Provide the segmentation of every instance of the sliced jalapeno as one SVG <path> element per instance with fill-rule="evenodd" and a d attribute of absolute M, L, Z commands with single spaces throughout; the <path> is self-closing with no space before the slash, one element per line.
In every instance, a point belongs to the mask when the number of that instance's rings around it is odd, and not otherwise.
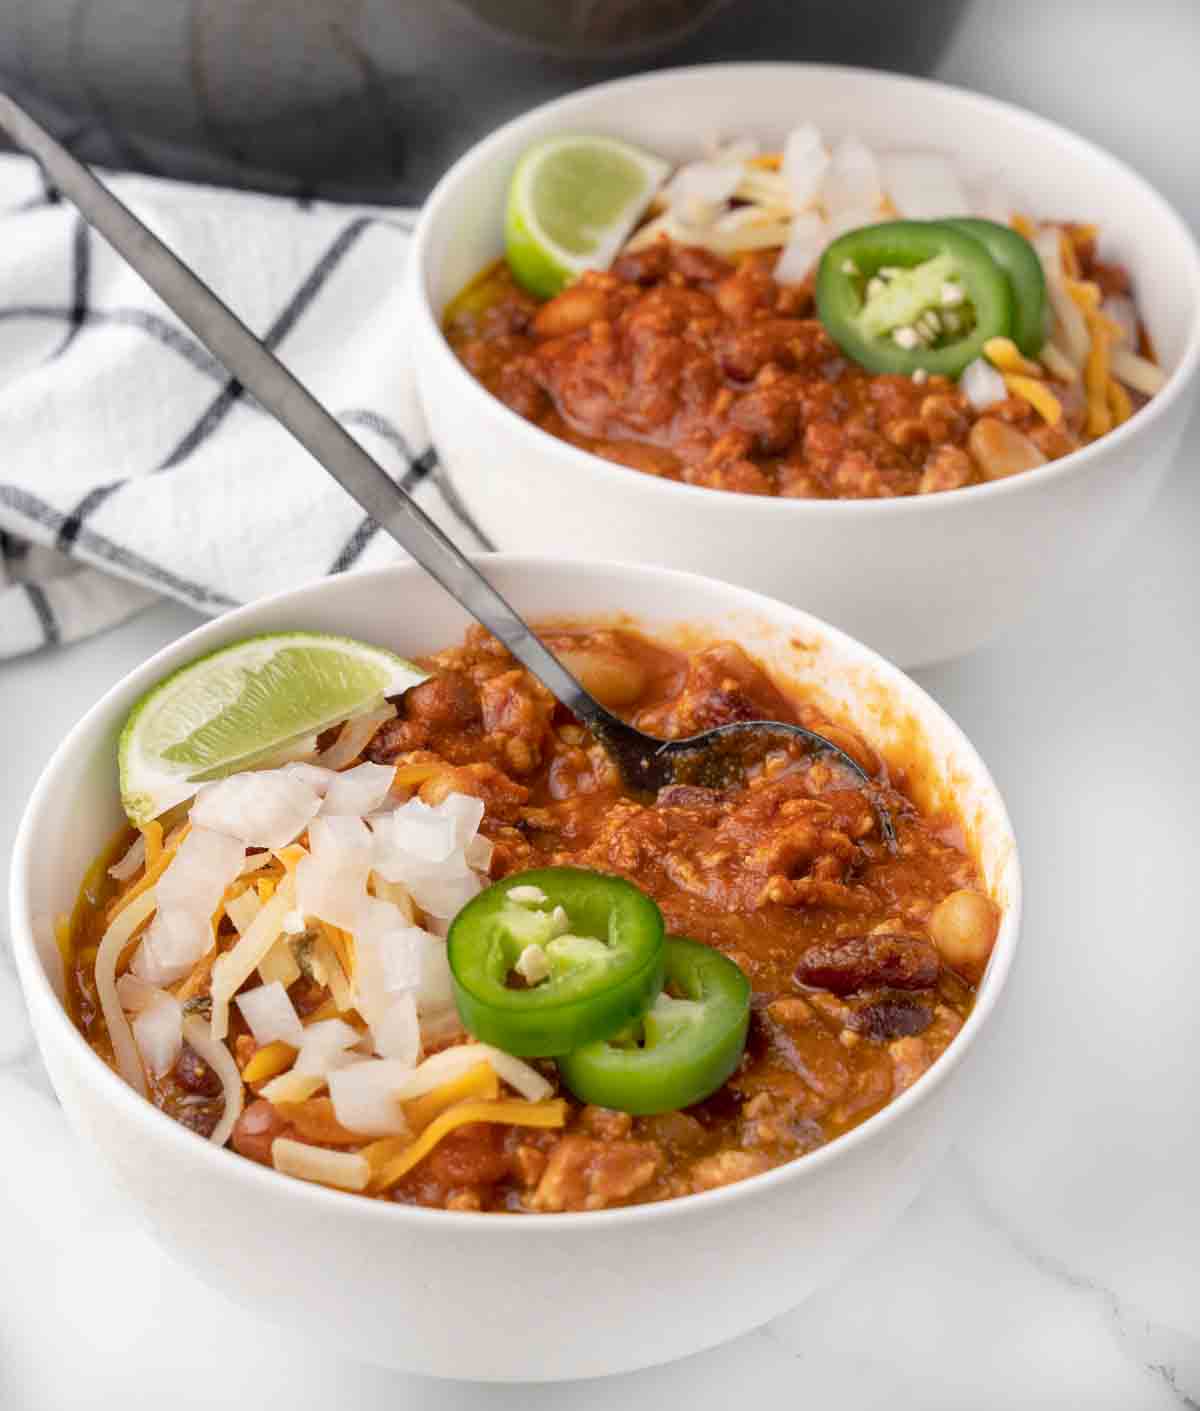
<path fill-rule="evenodd" d="M 666 941 L 665 986 L 640 1021 L 615 1038 L 588 1044 L 558 1059 L 559 1072 L 567 1088 L 582 1101 L 641 1115 L 678 1110 L 703 1100 L 719 1088 L 736 1069 L 744 1051 L 749 1025 L 751 986 L 740 968 L 715 949 L 689 939 L 670 937 Z"/>
<path fill-rule="evenodd" d="M 511 876 L 486 889 L 459 912 L 448 931 L 447 947 L 459 1015 L 469 1032 L 481 1040 L 521 1057 L 556 1056 L 612 1035 L 640 1016 L 663 986 L 664 924 L 656 902 L 625 880 L 580 868 L 543 868 Z"/>
<path fill-rule="evenodd" d="M 816 303 L 822 323 L 844 353 L 869 371 L 910 375 L 917 370 L 956 378 L 993 337 L 1010 335 L 1013 325 L 1013 294 L 1005 273 L 982 242 L 943 222 L 893 221 L 852 230 L 830 244 L 821 258 L 816 279 Z"/>
<path fill-rule="evenodd" d="M 1045 278 L 1041 262 L 1029 241 L 1010 227 L 981 218 L 953 218 L 941 222 L 977 240 L 983 245 L 1008 278 L 1014 298 L 1012 339 L 1027 357 L 1035 357 L 1045 344 L 1047 333 L 1047 306 Z"/>

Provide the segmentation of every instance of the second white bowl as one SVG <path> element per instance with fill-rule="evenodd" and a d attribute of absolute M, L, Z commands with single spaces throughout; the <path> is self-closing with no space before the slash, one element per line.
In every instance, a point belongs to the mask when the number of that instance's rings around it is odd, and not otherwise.
<path fill-rule="evenodd" d="M 905 666 L 966 654 L 1037 606 L 1094 574 L 1150 503 L 1182 435 L 1200 365 L 1200 255 L 1185 225 L 1163 199 L 1130 168 L 1059 126 L 1019 109 L 939 84 L 869 71 L 805 64 L 737 64 L 660 72 L 594 87 L 509 123 L 462 158 L 434 190 L 418 226 L 410 267 L 418 380 L 434 443 L 480 526 L 505 550 L 632 559 L 702 572 L 770 594 L 825 617 Z M 1031 473 L 957 492 L 879 501 L 803 501 L 733 494 L 664 481 L 613 464 L 549 436 L 493 398 L 460 364 L 440 332 L 441 311 L 470 278 L 502 253 L 504 197 L 516 162 L 528 145 L 554 133 L 612 134 L 679 160 L 695 155 L 708 136 L 752 136 L 773 145 L 806 119 L 831 138 L 852 132 L 877 148 L 932 148 L 947 152 L 970 179 L 1000 172 L 1035 215 L 1097 222 L 1105 244 L 1131 271 L 1142 311 L 1171 380 L 1150 405 L 1117 431 L 1081 451 Z"/>

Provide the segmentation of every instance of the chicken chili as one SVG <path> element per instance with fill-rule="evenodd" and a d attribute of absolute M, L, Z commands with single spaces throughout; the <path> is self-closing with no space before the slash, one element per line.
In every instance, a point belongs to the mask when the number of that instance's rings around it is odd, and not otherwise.
<path fill-rule="evenodd" d="M 744 783 L 724 791 L 674 784 L 650 798 L 630 794 L 593 738 L 484 631 L 418 664 L 430 675 L 370 718 L 326 731 L 316 761 L 276 765 L 203 785 L 195 799 L 122 836 L 89 875 L 64 936 L 70 1013 L 90 1044 L 170 1117 L 248 1158 L 312 1181 L 403 1203 L 457 1211 L 590 1211 L 710 1190 L 804 1156 L 865 1120 L 918 1080 L 948 1047 L 969 1013 L 1000 922 L 954 817 L 923 815 L 906 792 L 906 760 L 879 758 L 860 736 L 769 675 L 729 641 L 686 653 L 625 629 L 573 627 L 544 632 L 548 643 L 603 701 L 648 732 L 671 738 L 734 720 L 769 717 L 824 733 L 868 771 L 896 827 L 892 848 L 859 781 L 827 756 L 782 743 Z M 189 904 L 203 920 L 202 955 L 182 973 L 163 968 L 155 925 L 181 927 Z M 335 773 L 318 762 L 349 737 Z"/>
<path fill-rule="evenodd" d="M 753 144 L 737 143 L 681 168 L 648 194 L 630 238 L 546 284 L 529 260 L 527 227 L 500 263 L 484 272 L 446 308 L 445 335 L 466 369 L 509 408 L 554 436 L 615 463 L 664 479 L 746 494 L 814 499 L 864 499 L 954 490 L 1008 477 L 1069 454 L 1127 421 L 1163 384 L 1124 266 L 1099 257 L 1097 227 L 1066 222 L 1034 222 L 1002 195 L 975 202 L 947 159 L 921 153 L 874 153 L 851 137 L 829 149 L 810 126 L 792 132 L 782 153 L 754 155 Z"/>

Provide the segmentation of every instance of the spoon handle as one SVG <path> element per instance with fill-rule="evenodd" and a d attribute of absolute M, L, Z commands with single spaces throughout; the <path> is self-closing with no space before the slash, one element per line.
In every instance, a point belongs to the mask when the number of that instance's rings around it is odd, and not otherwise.
<path fill-rule="evenodd" d="M 409 496 L 226 305 L 216 294 L 89 171 L 5 94 L 0 91 L 0 128 L 41 164 L 48 178 L 224 366 L 364 509 L 398 543 L 475 619 L 495 635 L 565 706 L 586 723 L 603 722 L 608 715 L 563 666 L 512 607 Z"/>

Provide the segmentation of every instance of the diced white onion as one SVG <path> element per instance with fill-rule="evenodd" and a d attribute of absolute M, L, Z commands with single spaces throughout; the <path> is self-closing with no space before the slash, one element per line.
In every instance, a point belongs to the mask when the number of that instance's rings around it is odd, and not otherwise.
<path fill-rule="evenodd" d="M 132 968 L 139 977 L 158 985 L 166 985 L 188 974 L 215 943 L 211 920 L 227 887 L 238 877 L 244 858 L 244 844 L 238 839 L 195 825 L 184 839 L 155 887 L 158 913 L 134 957 Z"/>
<path fill-rule="evenodd" d="M 164 992 L 157 987 L 131 973 L 127 972 L 116 981 L 116 991 L 123 1010 L 127 1013 L 136 1014 L 153 1002 L 155 996 Z"/>
<path fill-rule="evenodd" d="M 805 211 L 793 219 L 787 241 L 782 250 L 773 271 L 773 277 L 780 284 L 798 284 L 804 280 L 823 252 L 831 237 L 829 225 L 817 211 Z"/>
<path fill-rule="evenodd" d="M 336 816 L 315 818 L 309 828 L 310 855 L 300 860 L 295 871 L 297 907 L 305 916 L 314 916 L 346 930 L 354 931 L 366 894 L 366 883 L 372 860 L 373 844 L 371 832 L 360 818 Z"/>
<path fill-rule="evenodd" d="M 336 1118 L 344 1127 L 367 1136 L 406 1135 L 409 1127 L 395 1092 L 412 1070 L 411 1065 L 389 1059 L 372 1059 L 329 1074 L 328 1086 Z"/>
<path fill-rule="evenodd" d="M 742 162 L 719 160 L 699 161 L 682 165 L 662 190 L 662 195 L 670 206 L 686 208 L 689 202 L 697 200 L 718 205 L 727 201 L 734 195 L 742 175 Z"/>
<path fill-rule="evenodd" d="M 304 762 L 293 762 L 284 767 L 284 772 L 300 780 L 322 798 L 324 798 L 331 784 L 337 776 L 336 771 L 322 766 Z"/>
<path fill-rule="evenodd" d="M 448 1040 L 465 1034 L 465 1030 L 456 1008 L 450 1008 L 421 1016 L 421 1031 L 423 1045 L 427 1048 L 440 1044 Z"/>
<path fill-rule="evenodd" d="M 395 775 L 395 767 L 377 764 L 368 761 L 348 770 L 333 775 L 320 809 L 321 816 L 346 815 L 361 816 L 372 813 L 381 806 L 388 797 Z"/>
<path fill-rule="evenodd" d="M 392 1060 L 411 1070 L 421 1055 L 421 1034 L 415 995 L 410 991 L 396 995 L 390 999 L 372 1026 L 372 1036 L 375 1050 L 380 1056 Z"/>
<path fill-rule="evenodd" d="M 235 1001 L 251 1031 L 257 1045 L 262 1047 L 279 1040 L 299 1049 L 306 1042 L 307 1034 L 281 981 L 274 981 L 243 992 L 236 996 Z"/>
<path fill-rule="evenodd" d="M 312 1182 L 352 1191 L 364 1191 L 369 1183 L 370 1169 L 366 1158 L 356 1153 L 340 1152 L 295 1141 L 289 1138 L 277 1137 L 272 1144 L 272 1161 L 275 1169 L 285 1174 Z"/>
<path fill-rule="evenodd" d="M 975 358 L 965 369 L 960 377 L 959 388 L 975 410 L 981 411 L 1006 398 L 1008 394 L 1006 385 L 1000 372 L 984 358 Z"/>
<path fill-rule="evenodd" d="M 444 818 L 453 819 L 455 826 L 455 846 L 465 849 L 475 837 L 485 814 L 485 806 L 482 800 L 472 795 L 454 792 L 448 795 L 436 806 L 434 811 Z"/>
<path fill-rule="evenodd" d="M 971 212 L 970 202 L 954 167 L 945 156 L 934 152 L 904 151 L 882 153 L 879 158 L 883 187 L 899 215 L 905 219 L 926 220 L 965 216 Z"/>
<path fill-rule="evenodd" d="M 298 1074 L 323 1076 L 354 1061 L 348 1050 L 359 1043 L 361 1036 L 352 1026 L 338 1018 L 318 1022 L 307 1027 L 292 1071 Z"/>
<path fill-rule="evenodd" d="M 222 1084 L 225 1102 L 222 1117 L 208 1139 L 217 1146 L 223 1146 L 229 1138 L 243 1108 L 244 1096 L 241 1076 L 233 1057 L 226 1045 L 213 1039 L 204 1021 L 194 1014 L 183 1021 L 183 1037 L 199 1058 L 216 1073 Z"/>
<path fill-rule="evenodd" d="M 131 961 L 131 970 L 138 977 L 155 986 L 169 985 L 189 974 L 201 958 L 213 948 L 215 941 L 210 918 L 201 919 L 199 915 L 178 911 L 165 912 L 160 909 L 142 939 Z"/>
<path fill-rule="evenodd" d="M 246 850 L 239 840 L 201 826 L 193 826 L 156 884 L 159 911 L 176 910 L 201 914 L 209 919 L 216 910 L 226 888 L 238 877 Z"/>
<path fill-rule="evenodd" d="M 387 703 L 375 709 L 358 715 L 346 721 L 332 745 L 316 758 L 315 765 L 332 770 L 340 770 L 351 764 L 366 748 L 383 723 L 393 718 L 396 713 L 395 706 Z"/>
<path fill-rule="evenodd" d="M 853 136 L 846 136 L 835 146 L 822 179 L 820 194 L 828 216 L 833 223 L 843 212 L 865 210 L 876 211 L 882 197 L 878 164 L 874 154 L 861 140 Z"/>
<path fill-rule="evenodd" d="M 393 816 L 392 838 L 395 846 L 421 861 L 433 863 L 444 862 L 456 848 L 457 820 L 437 812 L 417 798 L 413 798 L 396 810 Z"/>
<path fill-rule="evenodd" d="M 464 849 L 464 860 L 471 869 L 484 874 L 489 872 L 494 852 L 494 846 L 491 840 L 480 834 L 476 834 L 466 845 Z"/>
<path fill-rule="evenodd" d="M 206 828 L 256 847 L 282 848 L 296 839 L 321 807 L 321 797 L 306 781 L 286 769 L 240 773 L 201 788 L 192 807 L 191 816 L 194 827 Z"/>
<path fill-rule="evenodd" d="M 784 147 L 781 170 L 794 210 L 799 212 L 816 200 L 821 191 L 823 180 L 830 164 L 830 156 L 816 127 L 810 123 L 805 123 L 788 134 Z"/>
<path fill-rule="evenodd" d="M 176 998 L 163 990 L 157 990 L 147 1004 L 136 1015 L 132 1022 L 133 1034 L 143 1061 L 150 1072 L 156 1077 L 161 1078 L 174 1067 L 181 1050 L 183 1034 L 182 1006 Z"/>
<path fill-rule="evenodd" d="M 464 861 L 463 870 L 442 878 L 412 876 L 408 879 L 408 884 L 419 907 L 431 916 L 448 920 L 456 916 L 459 911 L 482 890 L 482 885 L 477 875 L 465 867 Z"/>
<path fill-rule="evenodd" d="M 118 861 L 108 869 L 108 875 L 118 881 L 128 881 L 145 863 L 145 836 L 141 833 Z"/>

